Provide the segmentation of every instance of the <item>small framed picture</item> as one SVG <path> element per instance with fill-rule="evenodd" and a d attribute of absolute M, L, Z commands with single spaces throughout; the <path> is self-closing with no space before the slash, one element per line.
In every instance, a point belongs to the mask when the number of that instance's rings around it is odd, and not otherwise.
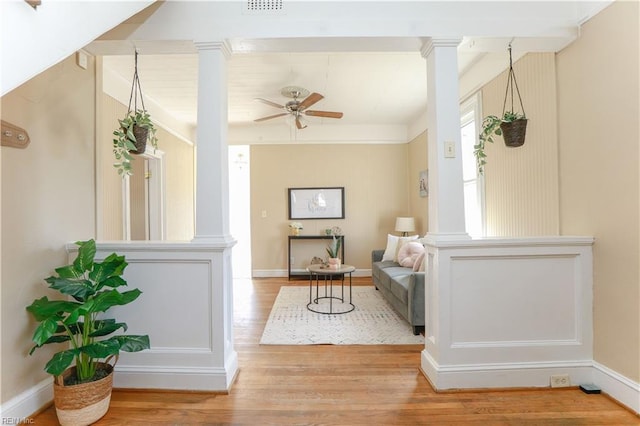
<path fill-rule="evenodd" d="M 424 170 L 419 173 L 419 193 L 420 197 L 428 197 L 429 193 L 428 186 L 428 170 Z"/>

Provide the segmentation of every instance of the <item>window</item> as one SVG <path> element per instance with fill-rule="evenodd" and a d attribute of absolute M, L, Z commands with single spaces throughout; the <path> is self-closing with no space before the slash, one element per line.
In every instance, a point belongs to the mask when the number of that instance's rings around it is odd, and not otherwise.
<path fill-rule="evenodd" d="M 482 178 L 477 171 L 475 158 L 473 154 L 474 146 L 477 142 L 478 134 L 478 130 L 481 125 L 481 121 L 479 95 L 475 95 L 461 106 L 461 138 L 465 215 L 465 221 L 466 231 L 470 236 L 475 238 L 484 236 L 484 191 Z"/>

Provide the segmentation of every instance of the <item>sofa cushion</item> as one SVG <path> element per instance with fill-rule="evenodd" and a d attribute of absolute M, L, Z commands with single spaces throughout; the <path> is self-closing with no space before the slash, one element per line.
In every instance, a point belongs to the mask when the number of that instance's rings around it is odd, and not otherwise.
<path fill-rule="evenodd" d="M 394 266 L 388 267 L 382 270 L 382 275 L 386 275 L 392 278 L 396 278 L 404 275 L 408 275 L 412 273 L 412 269 L 410 268 L 402 267 L 396 264 L 396 266 Z"/>
<path fill-rule="evenodd" d="M 391 293 L 405 304 L 408 304 L 408 292 L 409 284 L 411 277 L 410 273 L 406 275 L 396 276 L 394 279 L 395 285 L 391 286 Z"/>

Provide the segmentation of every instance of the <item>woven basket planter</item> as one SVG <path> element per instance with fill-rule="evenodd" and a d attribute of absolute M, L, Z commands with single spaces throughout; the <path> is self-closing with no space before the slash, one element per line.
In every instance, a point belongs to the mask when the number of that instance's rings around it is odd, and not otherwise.
<path fill-rule="evenodd" d="M 65 371 L 62 375 L 57 377 L 54 383 L 54 402 L 58 419 L 62 426 L 83 426 L 92 424 L 105 415 L 109 407 L 113 383 L 113 366 L 107 363 L 98 363 L 98 369 L 108 370 L 108 375 L 100 380 L 69 386 L 62 385 L 65 378 L 76 374 L 76 367 L 71 367 Z"/>
<path fill-rule="evenodd" d="M 136 141 L 134 144 L 136 148 L 136 150 L 129 151 L 133 154 L 141 154 L 145 152 L 148 138 L 149 129 L 146 127 L 141 127 L 134 124 L 133 131 Z"/>
<path fill-rule="evenodd" d="M 518 119 L 511 122 L 502 122 L 500 125 L 500 129 L 502 130 L 502 134 L 506 147 L 518 147 L 523 145 L 525 141 L 526 129 L 528 119 Z"/>

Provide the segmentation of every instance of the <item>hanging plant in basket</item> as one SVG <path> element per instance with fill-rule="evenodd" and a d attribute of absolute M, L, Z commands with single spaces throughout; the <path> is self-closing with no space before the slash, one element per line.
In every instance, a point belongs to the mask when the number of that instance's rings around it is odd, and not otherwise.
<path fill-rule="evenodd" d="M 35 345 L 31 350 L 30 354 L 43 345 L 63 343 L 63 351 L 55 353 L 44 369 L 54 376 L 54 402 L 58 419 L 62 425 L 88 425 L 102 417 L 108 410 L 111 394 L 114 367 L 120 351 L 135 352 L 150 348 L 148 335 L 119 335 L 106 337 L 120 329 L 127 331 L 127 324 L 103 317 L 110 307 L 128 304 L 137 299 L 141 292 L 137 289 L 122 292 L 117 289 L 128 285 L 122 276 L 127 263 L 124 257 L 113 253 L 101 262 L 95 262 L 96 245 L 94 239 L 75 243 L 80 247 L 73 264 L 56 268 L 56 274 L 45 280 L 51 289 L 59 291 L 64 298 L 59 300 L 49 300 L 47 296 L 35 300 L 27 309 L 39 323 L 32 338 Z"/>
<path fill-rule="evenodd" d="M 479 136 L 478 143 L 474 145 L 474 154 L 476 158 L 478 173 L 483 174 L 487 156 L 485 152 L 486 142 L 493 143 L 495 136 L 502 136 L 507 147 L 518 147 L 523 145 L 525 141 L 526 129 L 528 120 L 525 113 L 521 97 L 513 68 L 512 62 L 511 45 L 509 45 L 509 71 L 506 91 L 503 106 L 503 112 L 501 117 L 493 115 L 488 116 L 483 119 L 482 130 Z M 520 107 L 522 112 L 516 112 L 514 108 L 514 87 L 519 99 Z M 510 93 L 511 109 L 506 111 L 506 104 Z"/>
<path fill-rule="evenodd" d="M 123 119 L 119 120 L 119 127 L 112 133 L 115 137 L 113 140 L 113 150 L 116 161 L 114 166 L 122 177 L 132 175 L 132 167 L 131 163 L 134 159 L 133 154 L 142 154 L 146 151 L 147 142 L 151 144 L 155 150 L 157 146 L 156 128 L 151 120 L 150 114 L 145 110 L 137 67 L 137 50 L 135 53 L 135 64 L 133 80 L 127 115 Z M 140 110 L 137 104 L 138 98 L 139 93 L 142 108 Z"/>

